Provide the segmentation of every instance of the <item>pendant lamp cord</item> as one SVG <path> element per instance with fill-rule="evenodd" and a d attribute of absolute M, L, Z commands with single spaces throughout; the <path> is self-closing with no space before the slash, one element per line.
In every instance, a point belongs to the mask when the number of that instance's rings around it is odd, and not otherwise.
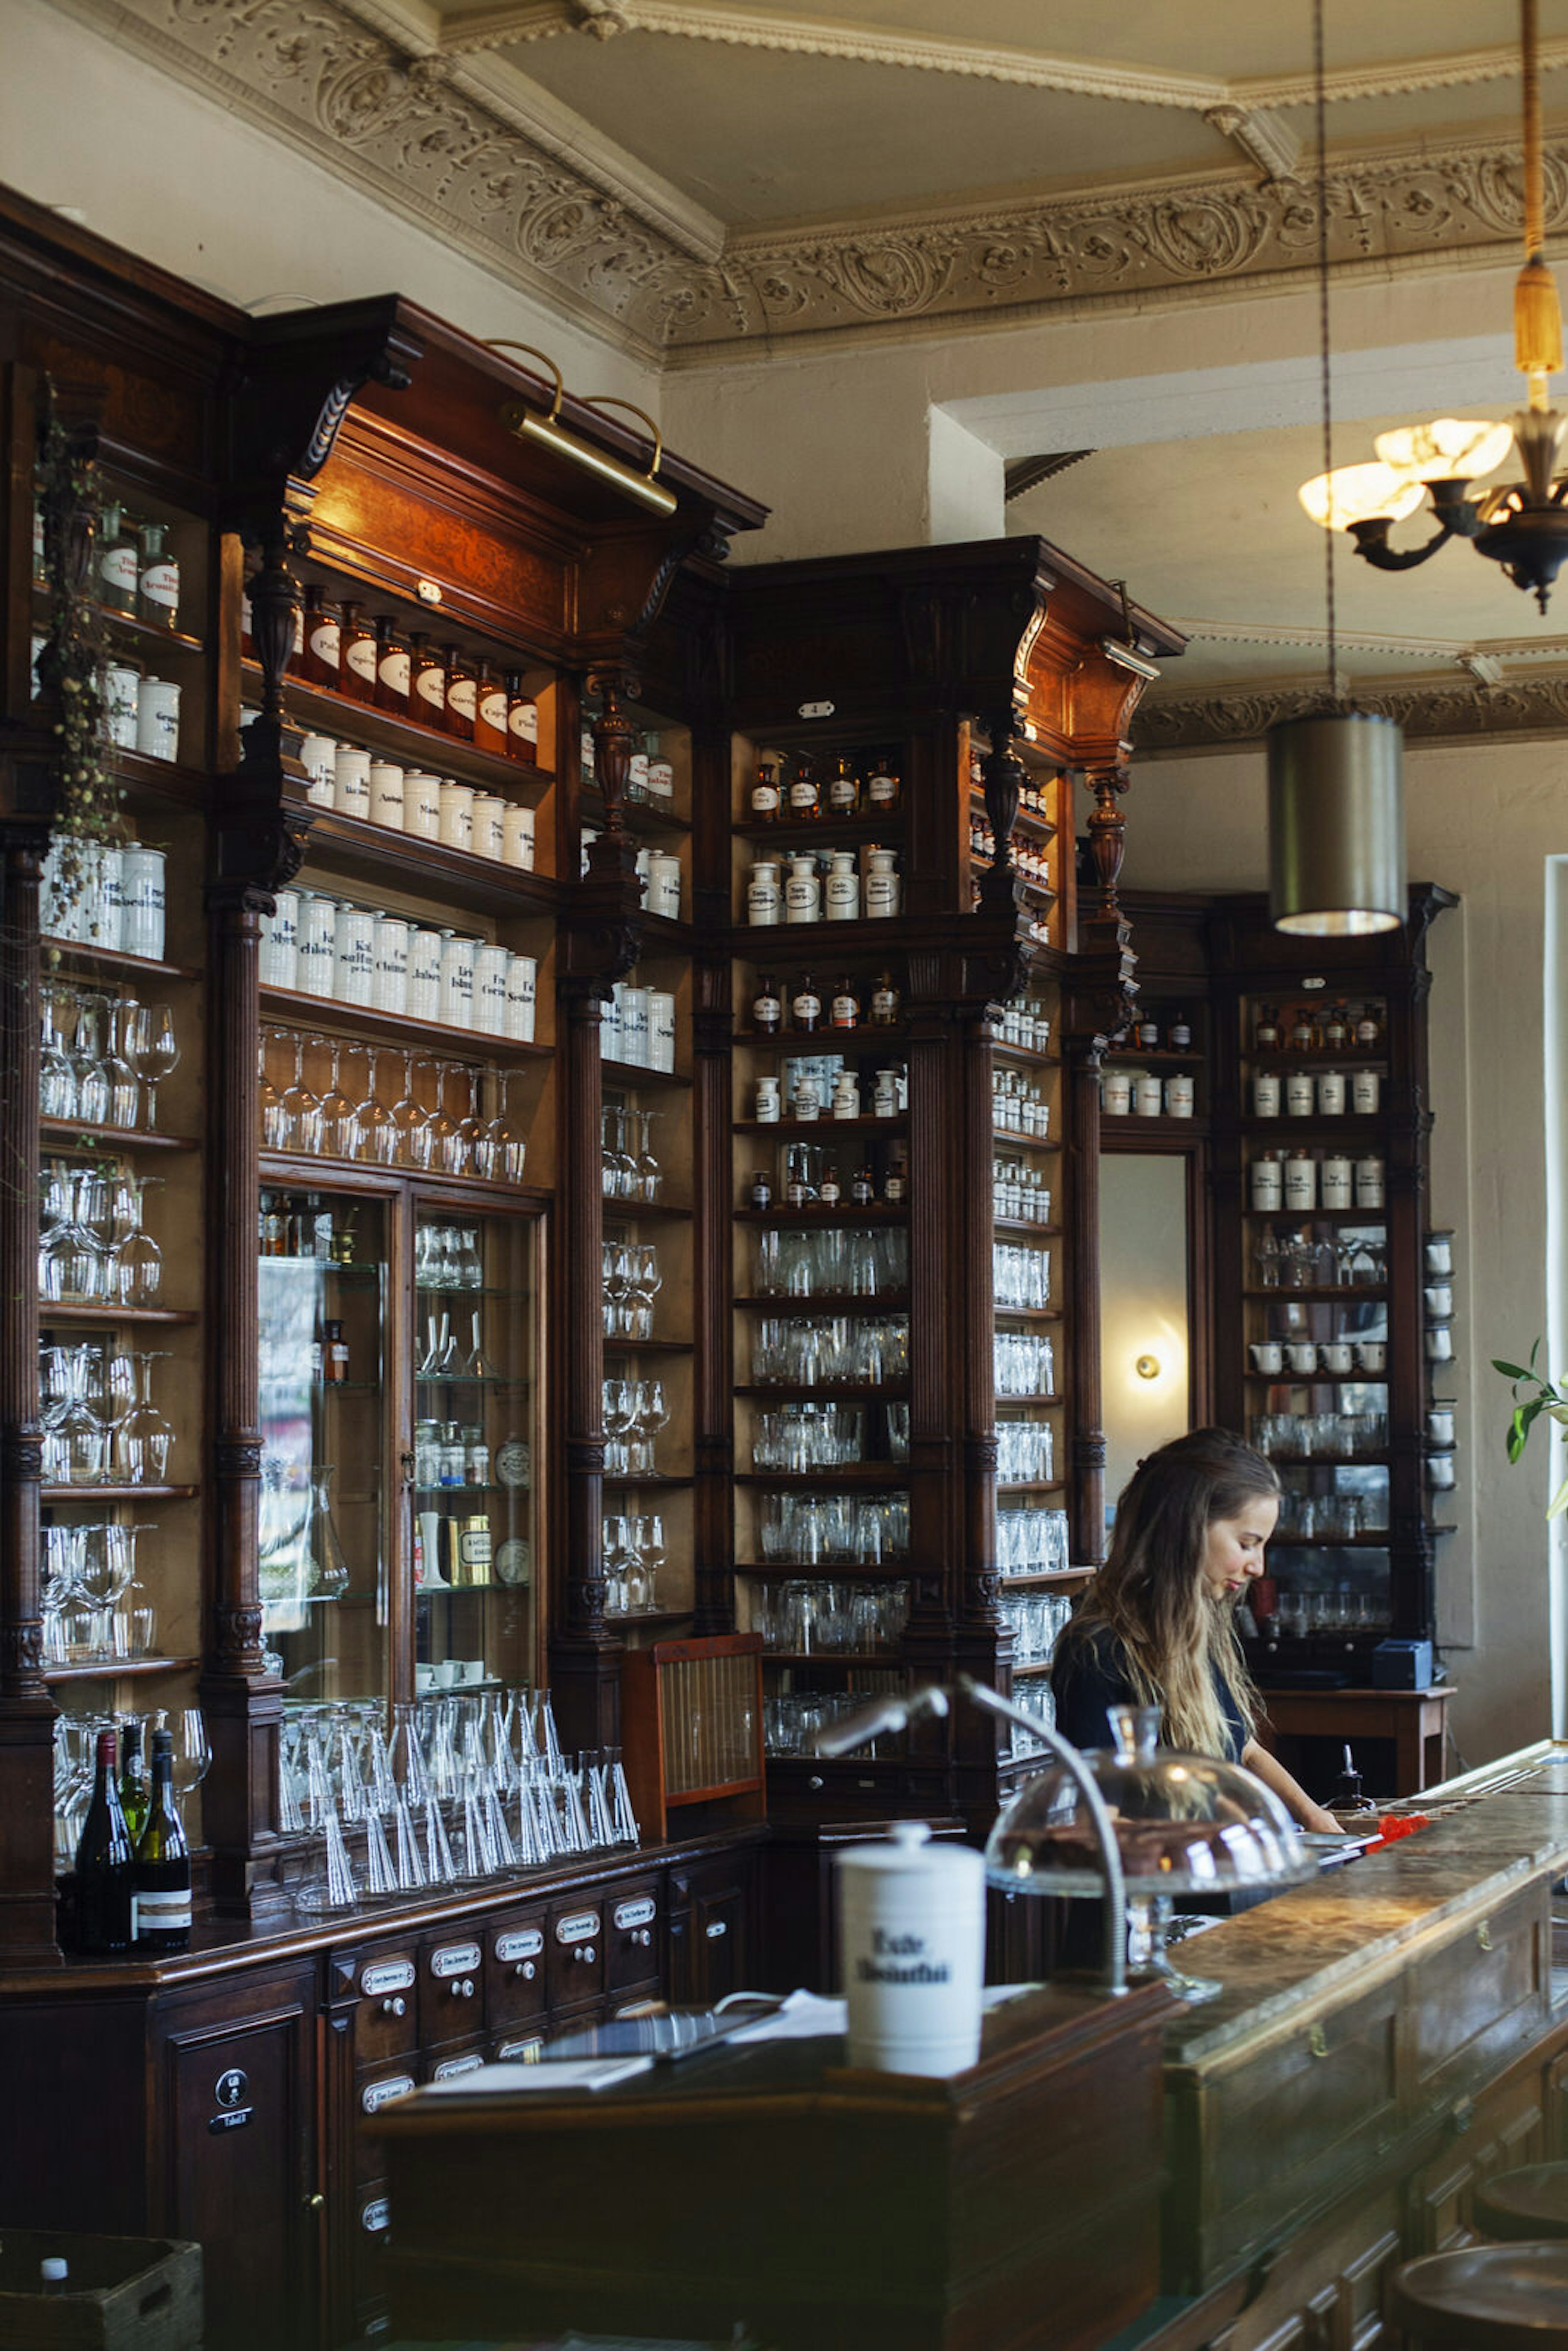
<path fill-rule="evenodd" d="M 1312 0 L 1312 30 L 1315 123 L 1318 155 L 1317 179 L 1319 311 L 1322 444 L 1322 472 L 1329 481 L 1331 501 L 1333 466 L 1330 316 L 1329 233 L 1323 0 Z M 1327 692 L 1331 709 L 1338 700 L 1334 547 L 1338 532 L 1332 528 L 1324 531 L 1325 593 L 1327 632 Z"/>
<path fill-rule="evenodd" d="M 1539 69 L 1538 0 L 1521 0 L 1521 26 L 1524 172 L 1524 241 L 1526 260 L 1541 256 L 1544 244 L 1542 127 Z"/>

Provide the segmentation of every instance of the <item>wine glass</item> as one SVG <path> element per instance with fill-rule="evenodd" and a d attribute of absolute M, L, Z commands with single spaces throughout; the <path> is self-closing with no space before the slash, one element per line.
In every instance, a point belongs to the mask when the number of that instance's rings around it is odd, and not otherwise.
<path fill-rule="evenodd" d="M 40 987 L 41 1022 L 40 1060 L 40 1114 L 45 1118 L 71 1119 L 77 1113 L 76 1080 L 66 1040 L 66 1020 L 71 1007 L 71 991 L 57 983 L 46 983 Z"/>
<path fill-rule="evenodd" d="M 172 1779 L 176 1795 L 186 1798 L 208 1773 L 211 1762 L 211 1751 L 204 1714 L 200 1708 L 191 1708 L 178 1711 L 174 1726 Z"/>
<path fill-rule="evenodd" d="M 295 1031 L 292 1038 L 294 1055 L 293 1079 L 282 1096 L 282 1111 L 286 1139 L 284 1149 L 306 1156 L 319 1156 L 322 1145 L 322 1120 L 320 1101 L 304 1080 L 304 1035 Z"/>
<path fill-rule="evenodd" d="M 486 1128 L 485 1163 L 480 1171 L 494 1179 L 511 1184 L 522 1182 L 527 1146 L 510 1124 L 506 1110 L 510 1072 L 497 1072 L 497 1108 Z"/>
<path fill-rule="evenodd" d="M 150 1352 L 136 1353 L 132 1359 L 139 1369 L 138 1399 L 113 1428 L 113 1453 L 117 1482 L 131 1485 L 162 1485 L 167 1482 L 169 1458 L 175 1437 L 170 1422 L 150 1399 L 152 1364 L 165 1357 L 162 1354 Z"/>
<path fill-rule="evenodd" d="M 638 1113 L 638 1143 L 635 1159 L 632 1187 L 633 1196 L 650 1204 L 656 1200 L 662 1178 L 662 1168 L 652 1148 L 652 1130 L 657 1113 L 651 1111 Z"/>
<path fill-rule="evenodd" d="M 637 1468 L 645 1474 L 653 1474 L 656 1468 L 656 1438 L 671 1418 L 671 1410 L 661 1380 L 643 1382 L 638 1387 L 635 1419 L 639 1436 Z"/>
<path fill-rule="evenodd" d="M 362 1157 L 382 1166 L 396 1165 L 399 1144 L 399 1131 L 392 1114 L 378 1096 L 378 1048 L 365 1046 L 367 1093 L 353 1115 L 363 1144 Z"/>
<path fill-rule="evenodd" d="M 476 1067 L 470 1066 L 459 1073 L 466 1076 L 468 1087 L 468 1105 L 466 1113 L 457 1124 L 452 1141 L 450 1155 L 450 1172 L 459 1175 L 482 1173 L 481 1160 L 484 1155 L 487 1129 L 480 1109 L 479 1092 L 480 1072 Z"/>
<path fill-rule="evenodd" d="M 424 1064 L 434 1076 L 434 1094 L 424 1113 L 420 1147 L 423 1155 L 419 1163 L 426 1168 L 451 1171 L 450 1146 L 456 1126 L 444 1107 L 444 1075 L 449 1065 L 437 1059 Z"/>
<path fill-rule="evenodd" d="M 133 998 L 121 998 L 104 1007 L 105 1038 L 104 1069 L 109 1090 L 109 1123 L 123 1131 L 136 1128 L 141 1092 L 137 1073 L 130 1064 L 135 1050 L 133 1041 L 137 1019 L 147 1010 Z"/>
<path fill-rule="evenodd" d="M 144 1229 L 145 1193 L 148 1185 L 162 1180 L 120 1169 L 111 1180 L 110 1221 L 112 1244 L 110 1281 L 117 1301 L 127 1307 L 152 1304 L 160 1287 L 162 1259 L 160 1247 Z"/>
<path fill-rule="evenodd" d="M 319 1101 L 321 1148 L 327 1156 L 350 1160 L 357 1155 L 358 1134 L 355 1107 L 340 1084 L 340 1068 L 343 1048 L 340 1040 L 326 1040 L 330 1056 L 329 1086 Z"/>
<path fill-rule="evenodd" d="M 258 1053 L 258 1096 L 263 1148 L 276 1153 L 285 1149 L 287 1133 L 282 1106 L 282 1097 L 272 1080 L 267 1068 L 267 1043 L 280 1040 L 281 1032 L 263 1029 Z"/>
<path fill-rule="evenodd" d="M 170 1007 L 166 1003 L 152 1005 L 134 1004 L 127 1024 L 126 1047 L 131 1064 L 145 1089 L 143 1125 L 150 1130 L 156 1127 L 156 1086 L 178 1066 L 182 1058 Z"/>
<path fill-rule="evenodd" d="M 101 1126 L 109 1122 L 109 1082 L 103 1061 L 99 1030 L 101 1001 L 88 991 L 77 990 L 72 995 L 75 1014 L 73 1038 L 69 1054 L 76 1095 L 76 1117 L 86 1126 Z"/>
<path fill-rule="evenodd" d="M 406 1049 L 402 1053 L 403 1091 L 392 1107 L 392 1115 L 398 1132 L 398 1157 L 401 1165 L 419 1168 L 428 1164 L 423 1157 L 425 1113 L 416 1095 L 413 1081 L 414 1054 Z"/>

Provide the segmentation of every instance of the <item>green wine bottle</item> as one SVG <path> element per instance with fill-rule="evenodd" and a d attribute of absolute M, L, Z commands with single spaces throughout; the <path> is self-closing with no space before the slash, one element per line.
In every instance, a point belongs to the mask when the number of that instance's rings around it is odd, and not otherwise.
<path fill-rule="evenodd" d="M 129 1949 L 133 1938 L 132 1908 L 133 1853 L 116 1784 L 116 1734 L 112 1729 L 100 1731 L 97 1740 L 95 1784 L 75 1857 L 75 1941 L 77 1949 L 89 1956 Z"/>
<path fill-rule="evenodd" d="M 121 1807 L 133 1851 L 139 1843 L 148 1817 L 149 1795 L 143 1764 L 141 1745 L 142 1736 L 140 1722 L 131 1721 L 123 1725 L 120 1732 L 121 1756 L 119 1792 Z"/>
<path fill-rule="evenodd" d="M 172 1735 L 160 1729 L 152 1733 L 152 1783 L 148 1818 L 136 1849 L 134 1874 L 134 1927 L 138 1949 L 152 1951 L 176 1951 L 188 1947 L 192 1926 L 192 1878 L 189 1849 L 172 1792 Z"/>

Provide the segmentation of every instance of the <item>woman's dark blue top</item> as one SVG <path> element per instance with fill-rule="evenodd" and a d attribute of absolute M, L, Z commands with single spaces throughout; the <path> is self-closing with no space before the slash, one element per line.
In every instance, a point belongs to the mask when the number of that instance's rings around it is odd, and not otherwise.
<path fill-rule="evenodd" d="M 1079 1749 L 1105 1748 L 1113 1743 L 1107 1719 L 1108 1708 L 1138 1703 L 1122 1643 L 1109 1628 L 1103 1626 L 1079 1638 L 1064 1636 L 1056 1648 L 1051 1677 L 1057 1729 Z M 1216 1663 L 1212 1667 L 1216 1695 L 1227 1728 L 1227 1761 L 1238 1762 L 1248 1740 L 1246 1725 L 1234 1694 Z"/>

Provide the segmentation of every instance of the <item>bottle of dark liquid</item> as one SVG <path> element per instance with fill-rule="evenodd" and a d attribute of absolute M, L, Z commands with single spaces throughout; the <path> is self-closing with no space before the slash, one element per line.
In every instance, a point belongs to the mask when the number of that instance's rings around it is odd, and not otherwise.
<path fill-rule="evenodd" d="M 821 1000 L 815 988 L 812 974 L 805 973 L 791 995 L 790 1005 L 791 1026 L 798 1033 L 813 1034 L 821 1028 L 822 1010 Z"/>
<path fill-rule="evenodd" d="M 133 1923 L 136 1945 L 150 1951 L 175 1951 L 188 1947 L 192 1925 L 192 1885 L 190 1854 L 172 1792 L 172 1734 L 160 1729 L 152 1734 L 152 1783 L 149 1815 L 136 1847 L 134 1868 Z"/>
<path fill-rule="evenodd" d="M 1326 1053 L 1340 1054 L 1346 1050 L 1350 1040 L 1347 1008 L 1344 999 L 1336 999 L 1325 1015 L 1322 1025 L 1322 1049 Z"/>
<path fill-rule="evenodd" d="M 873 1026 L 891 1027 L 897 1023 L 901 1008 L 900 994 L 889 971 L 879 974 L 872 998 L 872 1022 Z"/>
<path fill-rule="evenodd" d="M 1260 1052 L 1275 1053 L 1281 1050 L 1281 1037 L 1279 1013 L 1275 1008 L 1265 1005 L 1260 1007 L 1255 1023 L 1254 1039 L 1255 1050 Z"/>
<path fill-rule="evenodd" d="M 409 716 L 417 722 L 438 731 L 444 731 L 447 672 L 444 657 L 422 632 L 411 635 L 411 694 Z"/>
<path fill-rule="evenodd" d="M 836 817 L 851 817 L 860 813 L 861 797 L 861 784 L 848 758 L 838 758 L 834 763 L 833 773 L 829 781 L 828 800 L 830 812 Z"/>
<path fill-rule="evenodd" d="M 85 1955 L 96 1955 L 130 1949 L 132 1940 L 132 1848 L 115 1781 L 116 1733 L 110 1729 L 99 1732 L 97 1742 L 95 1784 L 75 1857 L 75 1948 Z"/>
<path fill-rule="evenodd" d="M 121 1749 L 119 1792 L 128 1833 L 134 1848 L 149 1818 L 149 1793 L 143 1767 L 141 1724 L 131 1720 L 123 1726 L 120 1734 Z"/>
<path fill-rule="evenodd" d="M 758 1034 L 777 1035 L 782 1027 L 782 1003 L 776 980 L 771 973 L 760 975 L 752 1009 L 753 1026 Z"/>
<path fill-rule="evenodd" d="M 859 1000 L 850 976 L 846 974 L 841 976 L 831 1001 L 831 1024 L 834 1029 L 853 1029 L 859 1025 L 860 1014 Z"/>
<path fill-rule="evenodd" d="M 780 796 L 775 766 L 771 763 L 760 762 L 750 792 L 750 810 L 753 822 L 773 824 L 779 820 L 780 812 Z"/>
<path fill-rule="evenodd" d="M 376 701 L 378 650 L 377 633 L 360 604 L 348 600 L 342 603 L 340 612 L 340 654 L 339 689 L 345 697 L 366 705 Z"/>
<path fill-rule="evenodd" d="M 852 1182 L 851 1196 L 852 1204 L 857 1207 L 875 1205 L 876 1192 L 874 1175 L 871 1164 L 867 1162 L 858 1169 Z"/>
<path fill-rule="evenodd" d="M 773 1187 L 771 1180 L 766 1172 L 760 1170 L 753 1176 L 750 1192 L 750 1206 L 757 1211 L 765 1212 L 770 1209 L 773 1204 Z"/>
<path fill-rule="evenodd" d="M 841 1182 L 836 1167 L 830 1164 L 824 1169 L 818 1189 L 818 1202 L 822 1208 L 831 1210 L 840 1207 L 842 1199 Z"/>
<path fill-rule="evenodd" d="M 1183 1008 L 1172 1011 L 1167 1029 L 1167 1043 L 1171 1050 L 1186 1053 L 1191 1050 L 1192 1033 L 1187 1014 Z"/>
<path fill-rule="evenodd" d="M 325 1384 L 344 1384 L 349 1377 L 349 1350 L 343 1335 L 341 1320 L 329 1319 L 324 1322 L 324 1343 L 322 1355 L 322 1376 Z"/>
<path fill-rule="evenodd" d="M 381 615 L 376 618 L 376 706 L 402 718 L 409 716 L 412 678 L 412 653 L 409 639 L 396 615 Z"/>
<path fill-rule="evenodd" d="M 304 683 L 336 692 L 340 683 L 341 650 L 341 623 L 338 606 L 325 599 L 319 583 L 308 583 L 305 589 L 304 641 L 298 670 Z"/>
<path fill-rule="evenodd" d="M 803 754 L 798 762 L 797 772 L 789 789 L 789 814 L 791 821 L 815 821 L 822 814 L 820 787 L 810 758 Z"/>
<path fill-rule="evenodd" d="M 477 705 L 477 677 L 473 663 L 462 648 L 449 643 L 444 650 L 446 666 L 446 696 L 445 717 L 446 730 L 455 740 L 471 742 L 474 738 Z"/>

